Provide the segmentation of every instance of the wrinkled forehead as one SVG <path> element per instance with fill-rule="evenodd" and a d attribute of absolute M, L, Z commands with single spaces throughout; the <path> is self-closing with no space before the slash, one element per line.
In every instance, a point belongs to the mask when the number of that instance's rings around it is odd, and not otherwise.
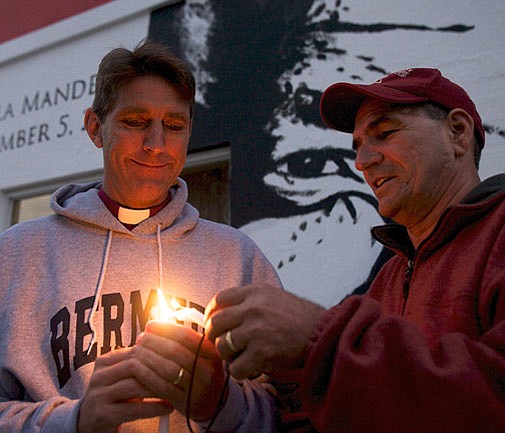
<path fill-rule="evenodd" d="M 361 104 L 357 112 L 355 119 L 355 130 L 361 127 L 365 127 L 380 120 L 384 120 L 392 119 L 400 115 L 407 115 L 412 114 L 419 110 L 420 104 L 399 104 L 370 97 L 366 97 Z"/>

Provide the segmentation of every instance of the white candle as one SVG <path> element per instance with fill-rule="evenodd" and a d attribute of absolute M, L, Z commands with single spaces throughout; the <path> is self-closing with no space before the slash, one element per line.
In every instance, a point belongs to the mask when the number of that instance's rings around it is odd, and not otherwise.
<path fill-rule="evenodd" d="M 161 433 L 169 433 L 170 428 L 169 421 L 170 420 L 169 415 L 163 415 L 159 417 L 159 427 L 158 432 Z"/>
<path fill-rule="evenodd" d="M 157 289 L 158 299 L 158 310 L 157 319 L 163 322 L 169 322 L 173 321 L 171 311 L 162 292 L 160 288 Z M 163 415 L 159 417 L 159 426 L 158 433 L 169 433 L 170 428 L 169 415 Z"/>
<path fill-rule="evenodd" d="M 175 311 L 174 316 L 177 320 L 182 321 L 189 321 L 197 324 L 203 328 L 204 326 L 204 314 L 194 308 L 181 307 L 179 310 Z"/>
<path fill-rule="evenodd" d="M 157 318 L 158 320 L 166 323 L 178 321 L 187 321 L 195 323 L 203 328 L 204 326 L 204 314 L 194 308 L 182 307 L 174 298 L 169 306 L 163 294 L 162 290 L 158 287 L 157 291 L 158 297 L 158 307 Z M 159 417 L 159 426 L 158 433 L 169 433 L 169 415 L 164 415 Z"/>

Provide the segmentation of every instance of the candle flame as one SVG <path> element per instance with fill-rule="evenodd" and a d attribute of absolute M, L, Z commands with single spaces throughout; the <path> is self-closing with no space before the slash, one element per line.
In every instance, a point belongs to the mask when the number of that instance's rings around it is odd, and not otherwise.
<path fill-rule="evenodd" d="M 165 322 L 169 322 L 172 320 L 170 320 L 173 315 L 164 295 L 160 288 L 157 289 L 158 299 L 158 319 L 161 321 Z"/>
<path fill-rule="evenodd" d="M 171 308 L 175 311 L 179 310 L 179 309 L 183 308 L 175 298 L 172 298 L 170 304 Z"/>
<path fill-rule="evenodd" d="M 204 315 L 194 308 L 189 308 L 181 306 L 174 297 L 172 298 L 169 304 L 160 288 L 157 289 L 158 299 L 158 320 L 166 323 L 171 322 L 182 321 L 180 322 L 187 321 L 193 322 L 204 328 Z"/>

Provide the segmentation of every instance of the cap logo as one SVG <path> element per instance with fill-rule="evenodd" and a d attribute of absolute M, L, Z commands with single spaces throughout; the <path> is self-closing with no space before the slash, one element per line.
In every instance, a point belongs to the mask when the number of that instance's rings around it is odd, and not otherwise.
<path fill-rule="evenodd" d="M 381 78 L 376 81 L 376 83 L 382 83 L 383 79 L 386 78 L 390 77 L 393 75 L 395 75 L 401 78 L 405 78 L 412 73 L 413 69 L 411 68 L 402 70 L 392 73 L 386 77 Z"/>

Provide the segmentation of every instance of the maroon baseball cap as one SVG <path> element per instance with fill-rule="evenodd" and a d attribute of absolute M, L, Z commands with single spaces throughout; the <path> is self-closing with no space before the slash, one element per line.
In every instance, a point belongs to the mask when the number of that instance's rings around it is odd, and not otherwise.
<path fill-rule="evenodd" d="M 481 148 L 485 145 L 485 134 L 481 119 L 472 100 L 463 88 L 444 77 L 437 68 L 411 68 L 392 73 L 370 84 L 354 84 L 342 82 L 336 83 L 328 87 L 323 93 L 320 104 L 320 110 L 322 118 L 327 125 L 336 130 L 353 133 L 356 115 L 361 104 L 366 97 L 371 97 L 394 103 L 417 103 L 431 101 L 448 109 L 460 108 L 466 111 L 474 120 L 474 133 Z"/>

